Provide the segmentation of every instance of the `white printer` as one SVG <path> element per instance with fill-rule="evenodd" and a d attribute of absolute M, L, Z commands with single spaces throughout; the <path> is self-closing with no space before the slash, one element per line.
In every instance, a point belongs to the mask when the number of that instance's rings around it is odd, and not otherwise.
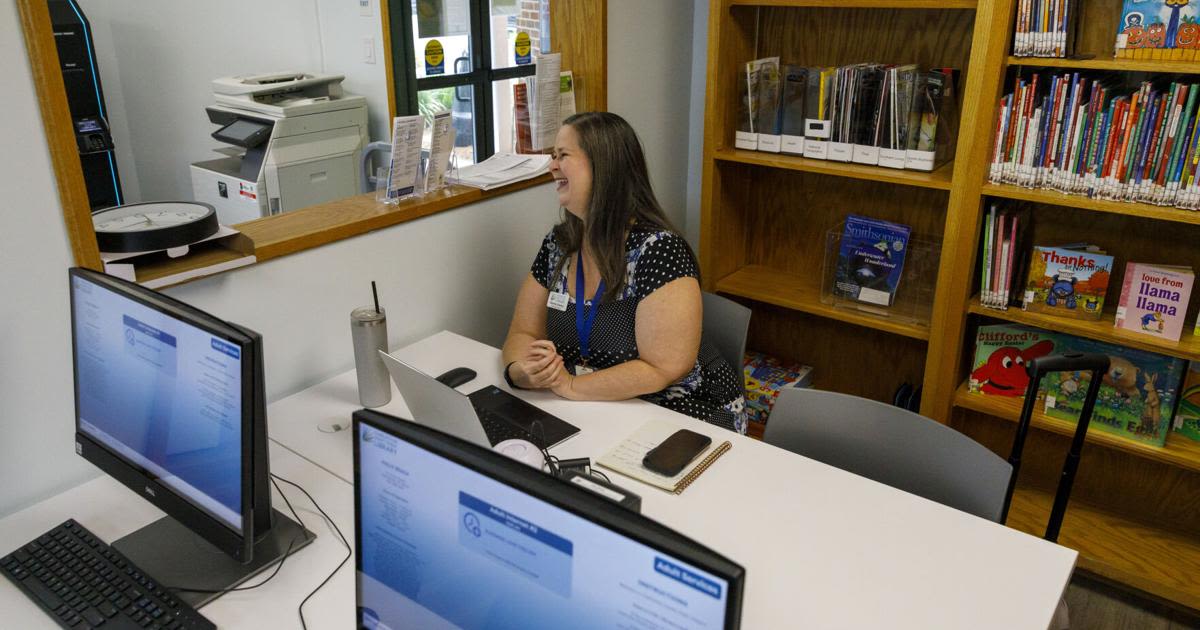
<path fill-rule="evenodd" d="M 315 75 L 303 73 L 277 73 L 260 75 L 220 78 L 212 82 L 216 104 L 205 108 L 211 122 L 221 127 L 211 136 L 229 145 L 216 150 L 226 157 L 191 163 L 192 188 L 196 200 L 215 206 L 220 223 L 228 225 L 355 195 L 361 192 L 361 154 L 368 141 L 368 121 L 365 97 L 342 94 L 341 75 Z"/>

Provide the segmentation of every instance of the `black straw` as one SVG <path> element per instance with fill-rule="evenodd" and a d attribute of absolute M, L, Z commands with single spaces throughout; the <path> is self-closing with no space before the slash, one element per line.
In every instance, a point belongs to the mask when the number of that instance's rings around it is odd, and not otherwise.
<path fill-rule="evenodd" d="M 377 314 L 381 314 L 379 303 L 378 295 L 375 281 L 371 281 L 372 291 L 374 300 L 374 304 Z"/>

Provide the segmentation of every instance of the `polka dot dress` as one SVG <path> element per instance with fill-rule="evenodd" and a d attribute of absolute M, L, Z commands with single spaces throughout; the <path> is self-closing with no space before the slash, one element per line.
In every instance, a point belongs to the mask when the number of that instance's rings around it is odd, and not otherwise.
<path fill-rule="evenodd" d="M 640 301 L 668 282 L 683 277 L 699 277 L 698 265 L 684 238 L 670 232 L 646 230 L 635 227 L 627 237 L 625 245 L 626 273 L 624 285 L 615 301 L 601 303 L 595 317 L 590 343 L 589 365 L 597 369 L 603 369 L 638 358 L 635 330 L 636 309 Z M 680 380 L 661 391 L 640 398 L 687 415 L 743 433 L 747 429 L 740 375 L 709 344 L 702 342 L 696 363 L 691 371 Z M 571 298 L 568 308 L 562 311 L 547 307 L 547 334 L 572 372 L 580 359 L 580 348 L 575 319 L 575 300 Z M 551 278 L 563 254 L 550 232 L 545 238 L 531 269 L 532 275 L 543 286 L 553 292 L 569 293 L 565 265 L 557 278 Z"/>

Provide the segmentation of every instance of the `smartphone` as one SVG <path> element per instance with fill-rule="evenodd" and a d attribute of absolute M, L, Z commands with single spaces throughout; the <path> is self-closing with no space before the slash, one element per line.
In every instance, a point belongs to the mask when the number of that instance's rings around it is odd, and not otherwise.
<path fill-rule="evenodd" d="M 711 438 L 693 431 L 681 429 L 670 436 L 657 446 L 645 454 L 642 464 L 649 470 L 672 478 L 681 471 L 711 444 Z"/>

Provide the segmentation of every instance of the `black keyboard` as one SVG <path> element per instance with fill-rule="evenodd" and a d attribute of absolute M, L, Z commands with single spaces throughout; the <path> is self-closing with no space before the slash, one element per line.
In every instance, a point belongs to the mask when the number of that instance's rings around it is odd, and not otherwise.
<path fill-rule="evenodd" d="M 536 439 L 522 428 L 500 415 L 485 409 L 476 408 L 476 412 L 490 443 L 494 446 L 500 442 L 509 439 L 517 439 L 529 441 L 540 447 L 544 447 L 543 440 Z"/>
<path fill-rule="evenodd" d="M 93 628 L 120 629 L 216 629 L 215 625 L 142 572 L 122 555 L 73 520 L 69 520 L 0 559 L 0 571 L 63 627 L 78 630 Z"/>

